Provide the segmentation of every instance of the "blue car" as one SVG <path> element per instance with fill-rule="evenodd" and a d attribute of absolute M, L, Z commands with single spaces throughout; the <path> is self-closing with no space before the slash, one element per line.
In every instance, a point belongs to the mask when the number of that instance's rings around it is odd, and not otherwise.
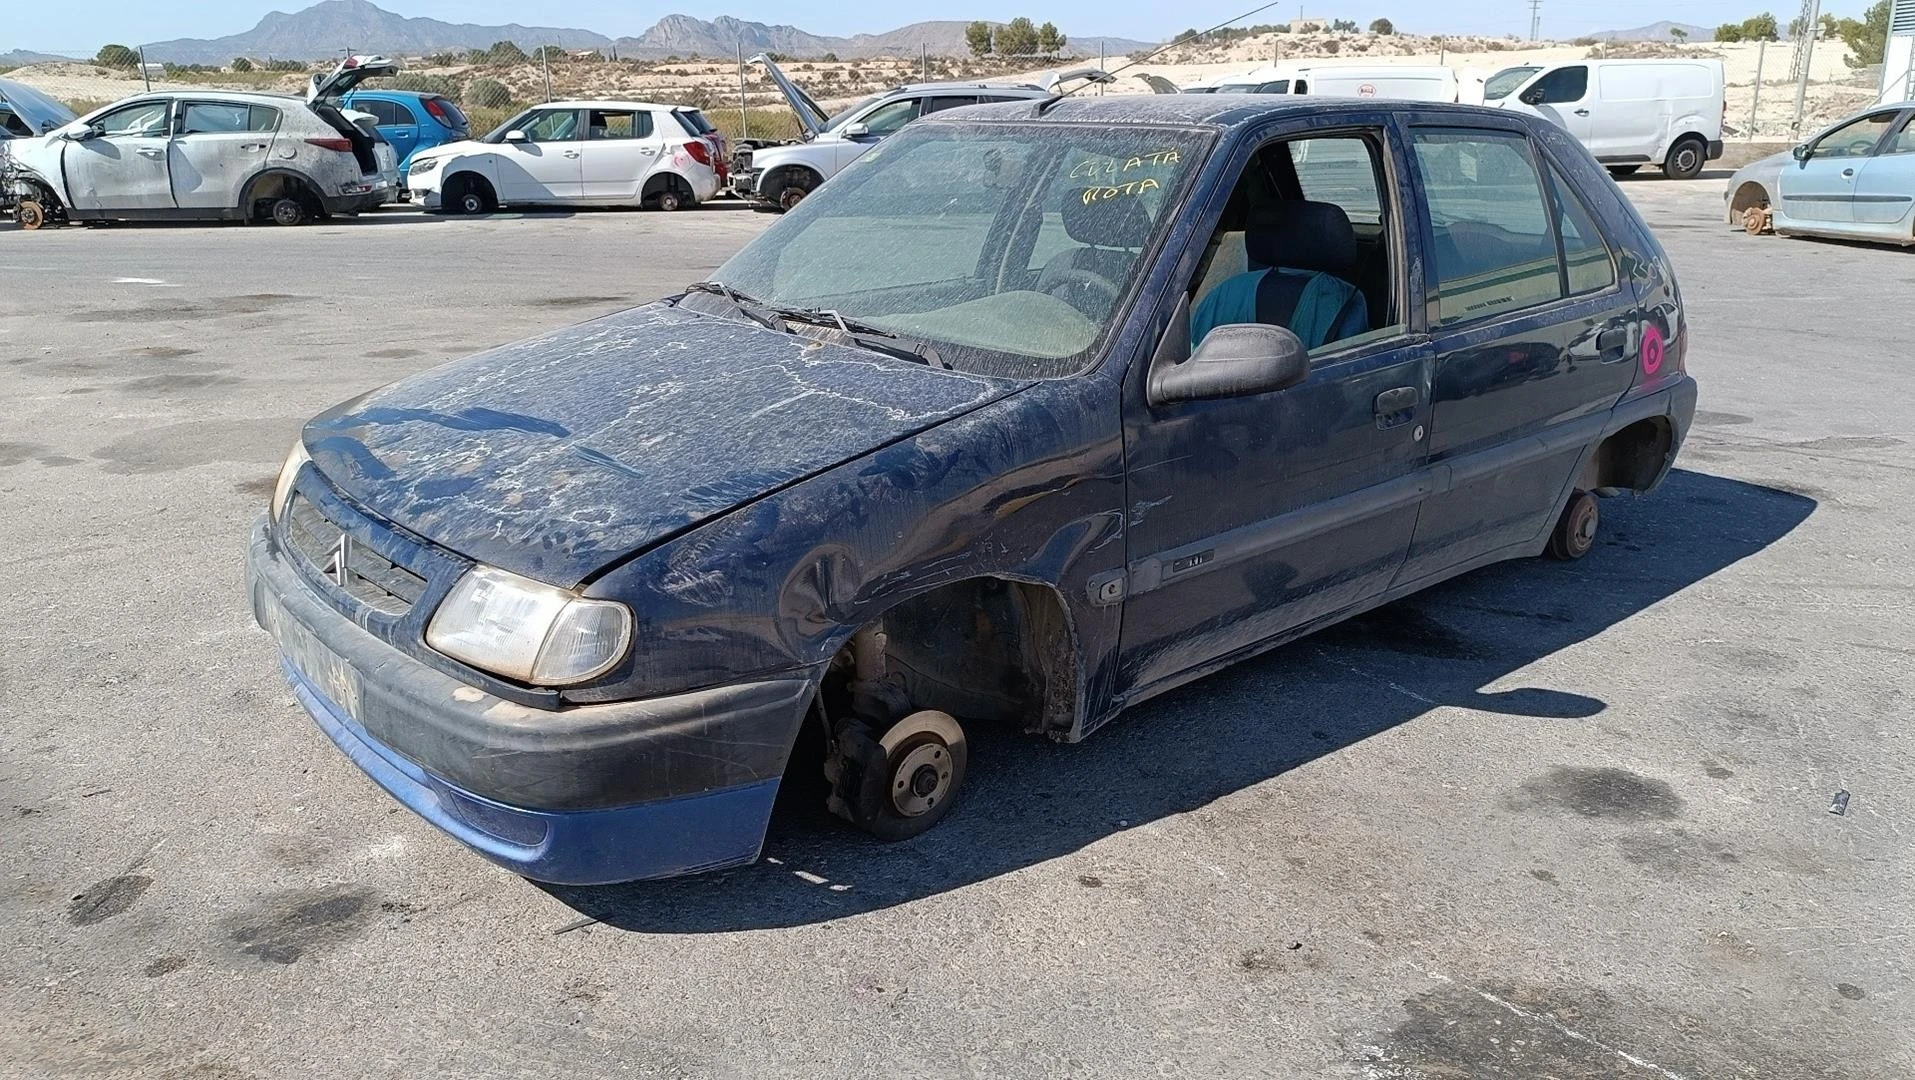
<path fill-rule="evenodd" d="M 373 115 L 382 136 L 392 145 L 400 159 L 400 191 L 404 193 L 411 160 L 418 152 L 470 138 L 469 121 L 455 103 L 442 95 L 385 89 L 358 89 L 344 96 L 343 107 Z"/>
<path fill-rule="evenodd" d="M 970 731 L 1003 727 L 1073 744 L 1143 700 L 1353 615 L 1502 559 L 1583 557 L 1597 541 L 1601 499 L 1655 489 L 1670 471 L 1697 407 L 1684 305 L 1669 258 L 1599 163 L 1556 124 L 1511 111 L 1415 102 L 1233 95 L 1027 101 L 952 109 L 912 123 L 849 165 L 709 276 L 667 299 L 492 350 L 369 392 L 315 417 L 294 444 L 248 550 L 251 601 L 300 703 L 332 742 L 399 801 L 485 857 L 542 882 L 601 883 L 707 870 L 755 860 L 781 784 L 798 776 L 839 816 L 887 841 L 918 836 L 963 803 Z M 1599 591 L 1588 576 L 1541 587 Z"/>

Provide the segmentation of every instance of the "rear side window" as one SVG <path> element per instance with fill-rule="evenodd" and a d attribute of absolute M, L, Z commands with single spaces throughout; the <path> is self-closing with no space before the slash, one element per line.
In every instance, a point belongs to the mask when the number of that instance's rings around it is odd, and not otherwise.
<path fill-rule="evenodd" d="M 1547 104 L 1570 103 L 1581 101 L 1588 94 L 1589 70 L 1586 66 L 1577 65 L 1556 69 L 1543 76 L 1525 94 L 1525 102 L 1532 104 Z"/>
<path fill-rule="evenodd" d="M 672 114 L 686 133 L 696 136 L 701 136 L 716 130 L 702 113 L 693 109 L 674 110 Z"/>
<path fill-rule="evenodd" d="M 219 133 L 269 132 L 277 128 L 279 117 L 278 111 L 270 107 L 228 103 L 196 103 L 185 105 L 179 135 Z"/>
<path fill-rule="evenodd" d="M 1567 293 L 1572 296 L 1601 291 L 1616 284 L 1617 278 L 1613 256 L 1602 236 L 1590 212 L 1555 166 L 1548 169 L 1558 212 L 1558 229 L 1561 237 Z"/>
<path fill-rule="evenodd" d="M 1514 134 L 1421 130 L 1413 133 L 1413 143 L 1424 186 L 1435 245 L 1429 255 L 1437 277 L 1437 323 L 1447 326 L 1561 299 L 1564 289 L 1550 204 L 1526 137 Z"/>
<path fill-rule="evenodd" d="M 654 130 L 652 115 L 648 112 L 636 112 L 624 110 L 592 110 L 589 115 L 589 140 L 626 140 L 650 137 Z"/>
<path fill-rule="evenodd" d="M 979 99 L 974 96 L 949 96 L 928 98 L 925 102 L 923 111 L 927 114 L 977 104 Z"/>
<path fill-rule="evenodd" d="M 379 117 L 381 125 L 416 125 L 419 121 L 410 108 L 401 102 L 389 101 L 382 101 L 378 103 L 386 107 L 382 112 L 374 113 Z"/>

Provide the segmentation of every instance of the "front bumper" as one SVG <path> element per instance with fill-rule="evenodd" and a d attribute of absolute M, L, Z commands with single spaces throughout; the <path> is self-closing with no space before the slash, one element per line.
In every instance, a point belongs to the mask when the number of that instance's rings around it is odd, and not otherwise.
<path fill-rule="evenodd" d="M 810 673 L 646 701 L 545 710 L 515 704 L 468 685 L 380 641 L 319 596 L 271 539 L 263 519 L 254 531 L 248 559 L 249 592 L 256 619 L 279 642 L 283 668 L 298 700 L 326 734 L 373 779 L 413 811 L 494 862 L 533 880 L 567 884 L 601 884 L 698 872 L 755 860 L 790 748 L 812 697 Z"/>

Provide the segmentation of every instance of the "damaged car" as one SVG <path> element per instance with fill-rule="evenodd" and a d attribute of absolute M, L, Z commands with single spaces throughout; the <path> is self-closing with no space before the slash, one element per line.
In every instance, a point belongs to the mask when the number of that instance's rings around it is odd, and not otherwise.
<path fill-rule="evenodd" d="M 10 178 L 18 222 L 28 230 L 62 222 L 169 220 L 267 220 L 284 226 L 371 210 L 396 197 L 397 156 L 378 134 L 373 116 L 341 112 L 338 99 L 366 78 L 398 72 L 399 64 L 386 58 L 354 56 L 328 75 L 315 76 L 305 99 L 285 94 L 187 90 L 146 92 L 95 111 L 42 135 L 12 140 Z"/>
<path fill-rule="evenodd" d="M 454 362 L 345 402 L 309 421 L 292 447 L 248 549 L 249 599 L 299 702 L 333 743 L 398 800 L 487 859 L 541 882 L 604 883 L 711 870 L 757 859 L 776 795 L 792 776 L 816 782 L 832 812 L 885 841 L 916 837 L 964 806 L 970 732 L 994 725 L 1074 744 L 1138 703 L 1335 622 L 1500 559 L 1582 557 L 1598 542 L 1601 498 L 1654 490 L 1669 472 L 1696 409 L 1682 296 L 1667 255 L 1600 166 L 1562 130 L 1538 117 L 1451 105 L 1172 95 L 1005 104 L 927 118 L 864 155 L 712 273 L 675 296 Z"/>
<path fill-rule="evenodd" d="M 1052 96 L 1052 90 L 1033 84 L 990 84 L 979 82 L 945 82 L 905 85 L 864 99 L 832 115 L 792 82 L 770 57 L 760 53 L 748 62 L 762 66 L 789 102 L 806 134 L 803 141 L 781 145 L 740 148 L 732 162 L 732 184 L 735 194 L 760 207 L 787 210 L 887 136 L 920 117 L 970 105 L 1042 100 Z"/>

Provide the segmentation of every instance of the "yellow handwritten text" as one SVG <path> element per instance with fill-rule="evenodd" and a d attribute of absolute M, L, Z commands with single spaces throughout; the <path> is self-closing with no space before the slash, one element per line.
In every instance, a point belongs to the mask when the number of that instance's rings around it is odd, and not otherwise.
<path fill-rule="evenodd" d="M 1137 181 L 1131 181 L 1121 185 L 1087 188 L 1081 193 L 1082 204 L 1089 205 L 1096 202 L 1131 196 L 1138 196 L 1148 191 L 1161 189 L 1161 184 L 1152 177 Z"/>
<path fill-rule="evenodd" d="M 1130 158 L 1121 162 L 1116 159 L 1094 159 L 1081 162 L 1073 167 L 1067 176 L 1071 179 L 1116 175 L 1139 168 L 1158 167 L 1180 164 L 1181 160 L 1180 153 L 1173 149 L 1156 151 Z"/>

